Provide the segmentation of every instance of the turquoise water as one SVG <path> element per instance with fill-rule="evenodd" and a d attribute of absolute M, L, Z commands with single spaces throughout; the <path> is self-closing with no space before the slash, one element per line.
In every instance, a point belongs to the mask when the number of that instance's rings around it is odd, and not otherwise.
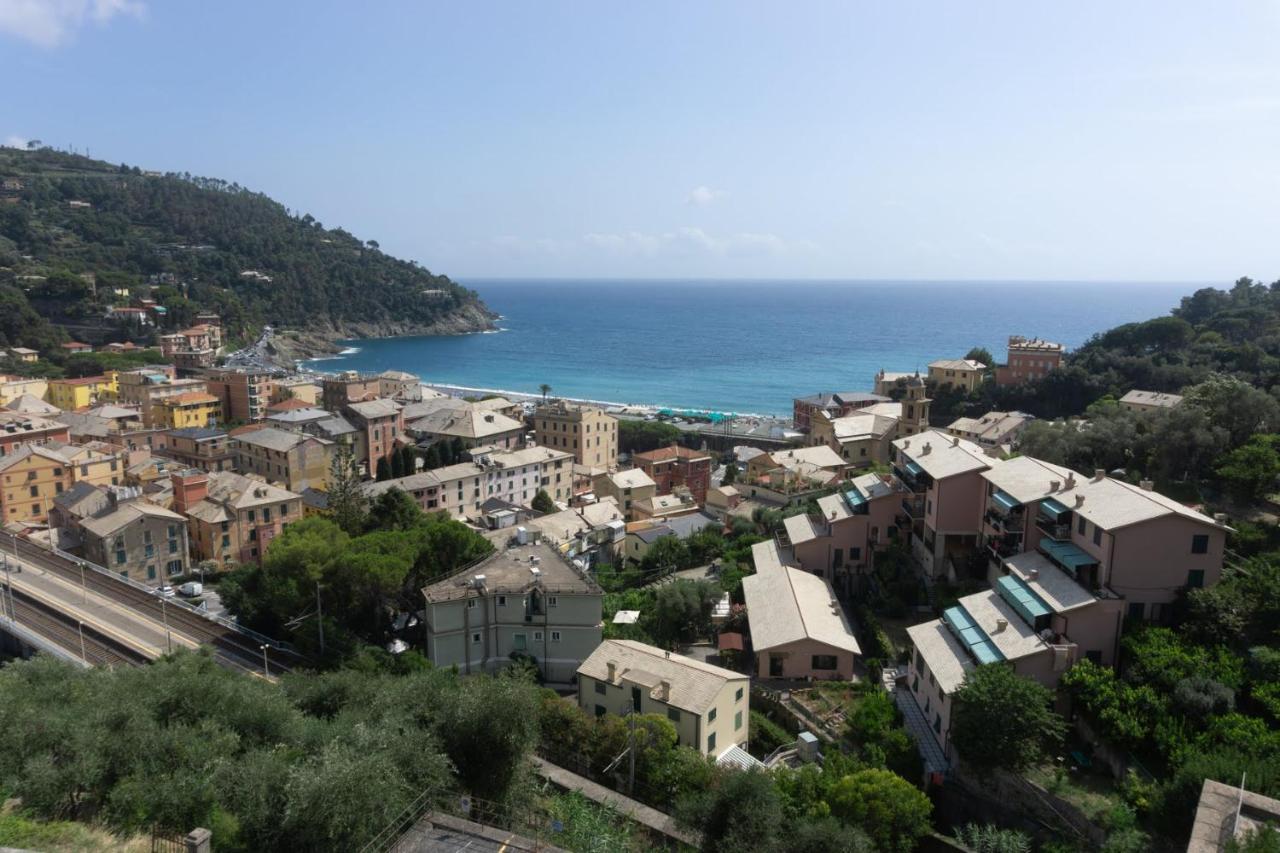
<path fill-rule="evenodd" d="M 346 341 L 353 353 L 312 363 L 317 370 L 406 370 L 434 382 L 535 394 L 545 381 L 557 395 L 605 401 L 705 408 L 746 413 L 790 413 L 792 397 L 822 390 L 870 390 L 876 370 L 922 370 L 933 358 L 961 358 L 972 346 L 983 346 L 1002 359 L 1008 334 L 1020 334 L 1057 340 L 1072 347 L 1117 324 L 1164 315 L 1200 285 L 1184 283 L 928 282 L 474 280 L 465 282 L 502 316 L 500 333 Z"/>

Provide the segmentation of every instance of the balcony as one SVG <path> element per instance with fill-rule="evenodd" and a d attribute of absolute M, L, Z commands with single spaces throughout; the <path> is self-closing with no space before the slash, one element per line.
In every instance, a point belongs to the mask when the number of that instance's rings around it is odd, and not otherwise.
<path fill-rule="evenodd" d="M 1037 529 L 1050 538 L 1056 541 L 1064 542 L 1071 540 L 1071 525 L 1069 520 L 1063 521 L 1056 521 L 1043 514 L 1038 514 L 1036 520 Z"/>
<path fill-rule="evenodd" d="M 925 508 L 925 500 L 922 494 L 912 494 L 903 498 L 902 503 L 902 507 L 907 517 L 913 520 L 924 518 Z"/>
<path fill-rule="evenodd" d="M 986 543 L 988 551 L 996 560 L 1000 562 L 1023 551 L 1023 537 L 1021 533 L 1007 533 L 1003 535 L 989 538 Z"/>

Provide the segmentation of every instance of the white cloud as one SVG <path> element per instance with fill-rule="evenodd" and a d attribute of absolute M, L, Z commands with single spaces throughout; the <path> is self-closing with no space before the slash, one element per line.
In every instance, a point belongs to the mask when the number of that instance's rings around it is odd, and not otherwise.
<path fill-rule="evenodd" d="M 140 17 L 146 12 L 143 0 L 0 0 L 0 33 L 18 37 L 42 47 L 51 48 L 63 43 L 88 22 L 101 25 L 120 15 Z"/>
<path fill-rule="evenodd" d="M 25 149 L 27 146 L 29 140 L 20 136 L 11 134 L 5 138 L 4 142 L 0 146 L 3 147 Z"/>
<path fill-rule="evenodd" d="M 698 206 L 707 206 L 726 195 L 725 191 L 714 189 L 705 185 L 701 185 L 691 190 L 686 198 L 686 204 Z"/>

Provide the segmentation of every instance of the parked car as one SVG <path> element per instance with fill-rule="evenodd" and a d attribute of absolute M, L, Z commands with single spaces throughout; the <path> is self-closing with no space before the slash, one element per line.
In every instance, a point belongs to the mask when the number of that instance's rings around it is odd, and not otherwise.
<path fill-rule="evenodd" d="M 175 594 L 175 590 L 173 586 L 167 584 L 159 587 L 156 591 L 157 594 L 166 597 L 173 597 Z"/>
<path fill-rule="evenodd" d="M 201 595 L 203 591 L 202 583 L 195 581 L 190 581 L 182 584 L 178 587 L 178 593 L 186 597 L 192 597 Z"/>

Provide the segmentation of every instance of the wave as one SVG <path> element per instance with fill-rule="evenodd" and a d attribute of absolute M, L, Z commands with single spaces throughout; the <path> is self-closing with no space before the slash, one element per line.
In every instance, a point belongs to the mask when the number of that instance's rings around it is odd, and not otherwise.
<path fill-rule="evenodd" d="M 537 393 L 521 392 L 508 389 L 461 385 L 428 381 L 423 381 L 419 384 L 426 388 L 447 393 L 458 392 L 465 394 L 492 394 L 502 396 L 514 402 L 533 401 L 541 400 L 542 396 Z M 686 406 L 677 406 L 660 403 L 623 402 L 588 398 L 568 397 L 558 397 L 574 403 L 583 403 L 600 407 L 629 409 L 638 412 L 655 413 L 663 409 L 670 409 L 674 411 L 698 411 L 709 414 L 712 410 L 692 409 Z M 741 419 L 776 419 L 780 416 L 760 413 L 736 412 L 736 416 Z"/>

